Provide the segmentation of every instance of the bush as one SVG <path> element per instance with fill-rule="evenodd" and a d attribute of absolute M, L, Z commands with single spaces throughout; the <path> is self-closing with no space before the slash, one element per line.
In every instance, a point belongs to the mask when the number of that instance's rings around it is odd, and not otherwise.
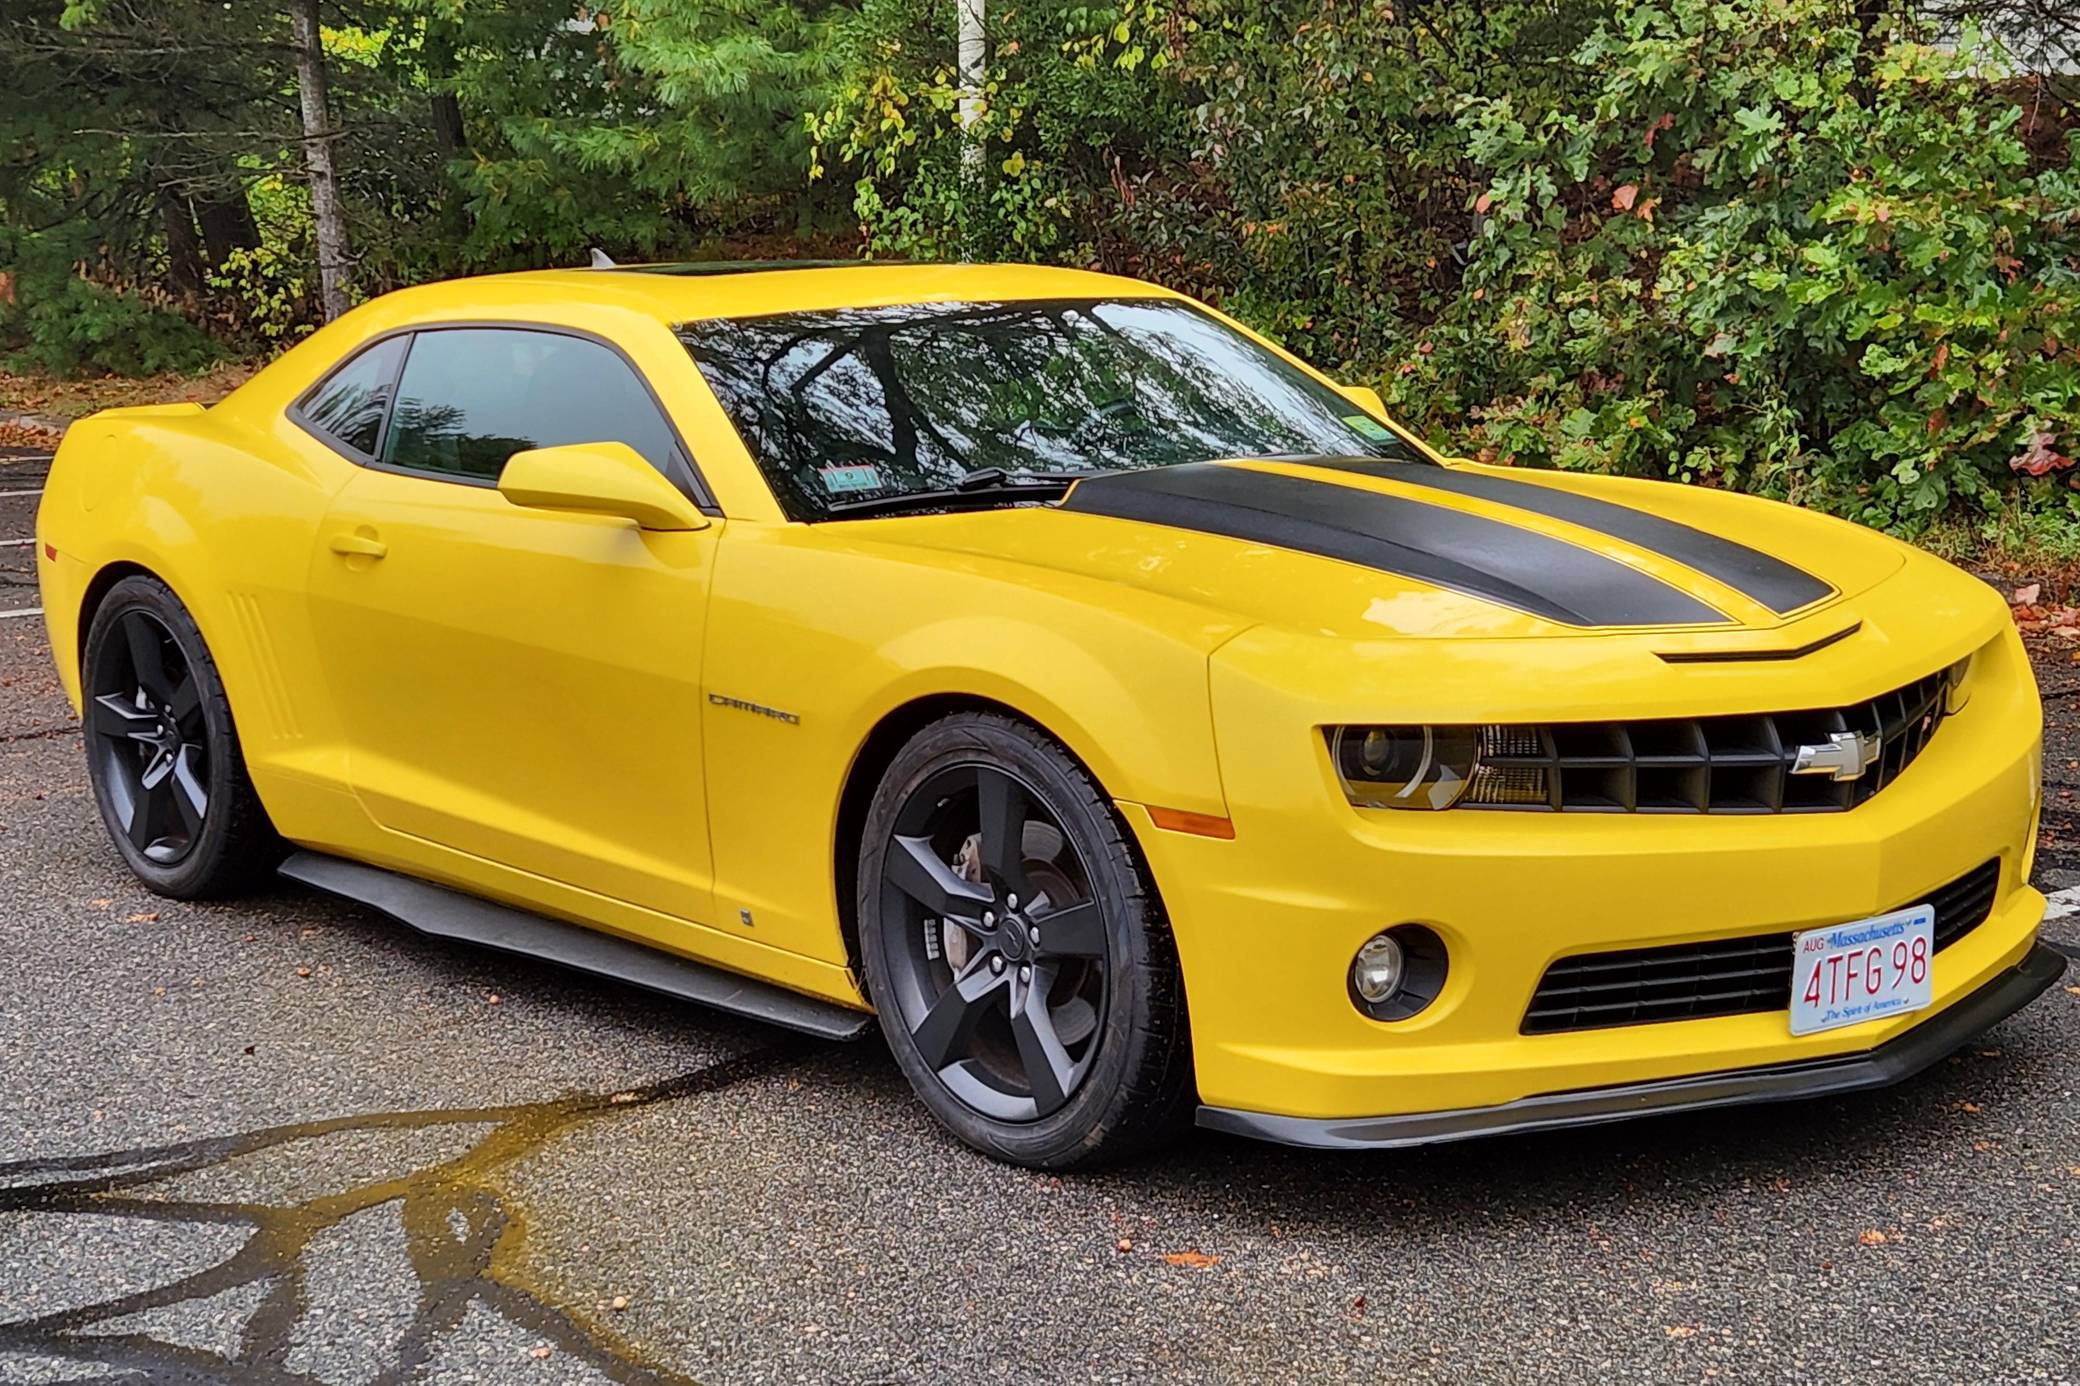
<path fill-rule="evenodd" d="M 2014 107 L 1983 82 L 1968 44 L 1950 51 L 1898 39 L 1875 44 L 1821 0 L 1623 0 L 1568 60 L 1592 94 L 1574 110 L 1529 110 L 1505 94 L 1466 101 L 1460 124 L 1487 185 L 1473 206 L 1484 218 L 1458 299 L 1389 376 L 1389 394 L 1439 432 L 1471 419 L 1473 445 L 1505 459 L 1694 479 L 1795 497 L 1877 524 L 1914 531 L 1957 499 L 1991 512 L 2015 474 L 2070 468 L 2080 419 L 2080 198 L 2068 169 L 2031 174 Z M 2031 493 L 2037 504 L 2072 510 L 2070 493 L 2051 480 Z"/>
<path fill-rule="evenodd" d="M 19 289 L 21 304 L 0 328 L 22 344 L 9 360 L 10 370 L 38 370 L 61 376 L 107 373 L 133 375 L 196 370 L 220 358 L 222 352 L 201 329 L 175 311 L 147 303 L 137 295 L 118 292 L 73 276 L 39 293 L 33 280 Z"/>

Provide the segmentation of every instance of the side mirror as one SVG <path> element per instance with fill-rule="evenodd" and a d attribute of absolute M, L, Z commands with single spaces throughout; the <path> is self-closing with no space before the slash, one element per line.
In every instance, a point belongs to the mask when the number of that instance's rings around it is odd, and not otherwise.
<path fill-rule="evenodd" d="M 698 507 L 628 445 L 616 441 L 535 449 L 515 453 L 506 464 L 498 480 L 498 490 L 511 504 L 529 508 L 627 518 L 645 530 L 688 531 L 706 528 L 711 522 Z"/>
<path fill-rule="evenodd" d="M 1368 386 L 1352 384 L 1339 384 L 1337 388 L 1345 397 L 1365 410 L 1377 419 L 1385 419 L 1388 412 L 1382 398 L 1376 389 Z"/>

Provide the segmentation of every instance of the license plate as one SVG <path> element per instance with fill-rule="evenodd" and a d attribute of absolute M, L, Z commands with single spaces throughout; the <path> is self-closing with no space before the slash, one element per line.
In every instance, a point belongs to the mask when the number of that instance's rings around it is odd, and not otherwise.
<path fill-rule="evenodd" d="M 1796 933 L 1789 1031 L 1797 1036 L 1927 1008 L 1932 1003 L 1933 907 L 1923 904 L 1867 919 Z"/>

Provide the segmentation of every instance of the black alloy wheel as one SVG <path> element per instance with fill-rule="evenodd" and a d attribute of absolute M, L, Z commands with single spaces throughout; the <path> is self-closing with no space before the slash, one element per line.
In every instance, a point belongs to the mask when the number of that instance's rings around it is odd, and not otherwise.
<path fill-rule="evenodd" d="M 945 1126 L 982 1151 L 1023 1164 L 1060 1169 L 1127 1155 L 1175 1128 L 1189 1113 L 1192 1088 L 1182 988 L 1167 922 L 1133 844 L 1110 801 L 1059 745 L 1028 725 L 990 713 L 962 713 L 928 726 L 897 754 L 874 797 L 862 843 L 858 898 L 862 959 L 883 1031 L 913 1087 Z"/>
<path fill-rule="evenodd" d="M 955 1096 L 979 1113 L 1000 1121 L 1031 1121 L 1059 1110 L 1089 1074 L 1104 1009 L 1108 943 L 1099 906 L 1090 899 L 1089 872 L 1033 789 L 999 765 L 973 763 L 944 769 L 911 794 L 897 818 L 895 837 L 883 861 L 883 919 L 902 919 L 904 944 L 892 960 L 895 1008 L 924 1061 Z"/>
<path fill-rule="evenodd" d="M 206 898 L 235 893 L 272 870 L 284 849 L 247 776 L 241 747 L 219 671 L 192 617 L 163 582 L 136 574 L 114 584 L 96 609 L 83 641 L 81 679 L 89 776 L 107 831 L 129 868 L 154 892 L 179 898 Z"/>
<path fill-rule="evenodd" d="M 117 617 L 114 626 L 121 640 L 97 662 L 97 676 L 86 703 L 87 723 L 111 815 L 129 845 L 147 859 L 164 867 L 179 863 L 196 848 L 210 806 L 208 736 L 197 680 L 171 631 L 157 616 L 142 608 L 131 608 Z"/>

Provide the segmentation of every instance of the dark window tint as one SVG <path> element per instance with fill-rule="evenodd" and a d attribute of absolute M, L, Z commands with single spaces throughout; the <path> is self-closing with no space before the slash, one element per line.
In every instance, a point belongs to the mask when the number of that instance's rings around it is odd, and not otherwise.
<path fill-rule="evenodd" d="M 678 332 L 783 503 L 796 519 L 821 520 L 848 501 L 929 494 L 983 468 L 1040 476 L 1147 468 L 1223 458 L 1298 454 L 1419 459 L 1412 448 L 1348 398 L 1247 337 L 1185 302 L 1147 299 L 925 304 L 806 312 L 686 324 Z"/>
<path fill-rule="evenodd" d="M 459 328 L 422 331 L 416 336 L 405 368 L 382 460 L 398 467 L 482 479 L 495 479 L 513 453 L 533 448 L 610 441 L 626 443 L 669 476 L 675 448 L 671 429 L 638 376 L 613 350 L 587 339 L 539 331 Z"/>
<path fill-rule="evenodd" d="M 349 448 L 368 456 L 374 454 L 400 358 L 405 350 L 405 339 L 397 336 L 371 346 L 334 372 L 305 403 L 301 413 L 313 427 Z"/>

